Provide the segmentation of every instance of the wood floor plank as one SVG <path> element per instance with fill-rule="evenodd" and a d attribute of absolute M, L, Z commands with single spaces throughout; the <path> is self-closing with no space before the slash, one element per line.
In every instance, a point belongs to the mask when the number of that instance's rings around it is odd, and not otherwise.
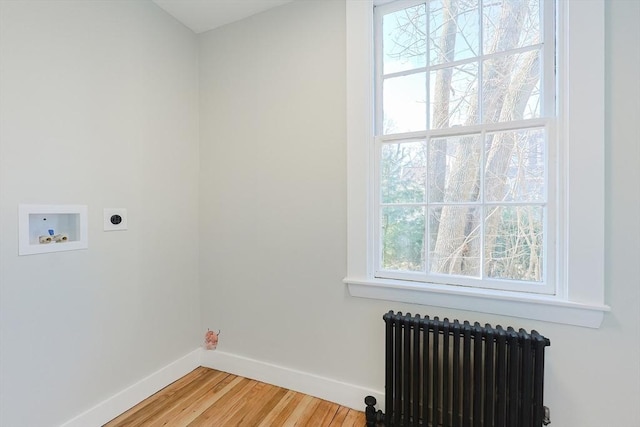
<path fill-rule="evenodd" d="M 286 394 L 287 390 L 276 386 L 261 383 L 260 393 L 254 396 L 252 400 L 247 401 L 241 410 L 232 418 L 228 421 L 230 426 L 256 426 L 277 403 Z M 258 386 L 254 389 L 258 390 Z"/>
<path fill-rule="evenodd" d="M 207 368 L 200 367 L 193 371 L 124 413 L 108 423 L 103 427 L 299 427 L 362 427 L 366 424 L 363 412 L 343 407 L 337 404 L 283 388 Z"/>
<path fill-rule="evenodd" d="M 240 377 L 229 375 L 213 389 L 207 391 L 194 402 L 185 410 L 181 412 L 179 416 L 175 417 L 168 423 L 165 425 L 172 425 L 181 426 L 186 425 L 197 417 L 211 406 L 214 405 L 217 400 L 222 397 L 225 392 L 233 387 L 242 380 Z"/>
<path fill-rule="evenodd" d="M 138 405 L 106 424 L 105 427 L 110 427 L 114 425 L 126 424 L 129 427 L 133 427 L 140 426 L 149 417 L 153 414 L 162 410 L 167 401 L 173 399 L 178 395 L 186 388 L 193 387 L 193 384 L 211 374 L 206 368 L 200 367 L 174 382 L 167 387 L 146 399 Z"/>
<path fill-rule="evenodd" d="M 222 399 L 226 397 L 229 398 L 228 393 L 231 393 L 231 398 L 233 395 L 233 391 L 239 384 L 245 384 L 249 381 L 246 378 L 231 376 L 229 381 L 222 389 L 209 392 L 204 396 L 203 396 L 194 404 L 190 406 L 188 410 L 179 417 L 173 420 L 176 425 L 187 426 Z"/>
<path fill-rule="evenodd" d="M 207 394 L 214 394 L 230 383 L 236 377 L 227 373 L 219 371 L 213 371 L 207 376 L 207 380 L 189 393 L 172 403 L 171 407 L 154 417 L 149 419 L 149 423 L 144 427 L 159 427 L 175 425 L 177 419 L 186 414 L 192 408 L 196 407 L 198 403 L 207 399 Z"/>
<path fill-rule="evenodd" d="M 288 391 L 281 402 L 279 402 L 267 416 L 257 427 L 268 427 L 278 425 L 283 425 L 300 402 L 303 396 L 302 394 L 292 391 Z"/>
<path fill-rule="evenodd" d="M 329 425 L 329 427 L 341 427 L 349 411 L 349 408 L 344 407 L 340 407 Z"/>
<path fill-rule="evenodd" d="M 162 406 L 157 407 L 153 413 L 149 413 L 139 424 L 140 427 L 147 427 L 154 423 L 157 420 L 161 418 L 169 412 L 175 407 L 180 405 L 186 400 L 193 396 L 200 396 L 204 394 L 225 378 L 224 373 L 207 373 L 209 374 L 199 378 L 188 386 L 184 387 L 176 393 L 172 395 L 168 395 Z"/>
<path fill-rule="evenodd" d="M 365 425 L 366 421 L 364 414 L 358 411 L 352 410 L 354 409 L 349 409 L 346 417 L 342 424 L 342 427 L 357 427 L 355 426 L 361 427 Z"/>
<path fill-rule="evenodd" d="M 311 396 L 307 395 L 301 395 L 303 396 L 300 402 L 291 414 L 287 419 L 282 425 L 282 427 L 289 427 L 304 426 L 307 422 L 310 417 L 315 410 L 318 403 L 318 399 L 316 399 Z"/>
<path fill-rule="evenodd" d="M 307 423 L 309 426 L 316 427 L 328 427 L 338 411 L 340 405 L 330 402 L 323 400 L 321 400 L 312 415 L 309 419 Z"/>
<path fill-rule="evenodd" d="M 255 380 L 249 380 L 246 384 L 238 385 L 233 391 L 228 399 L 221 399 L 218 406 L 209 408 L 187 427 L 231 426 L 231 418 L 241 410 L 245 403 L 255 395 L 255 390 L 262 385 Z"/>

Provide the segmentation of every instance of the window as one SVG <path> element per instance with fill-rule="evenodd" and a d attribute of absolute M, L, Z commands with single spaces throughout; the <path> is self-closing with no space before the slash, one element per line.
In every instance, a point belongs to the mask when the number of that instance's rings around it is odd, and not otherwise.
<path fill-rule="evenodd" d="M 511 315 L 595 327 L 599 326 L 608 307 L 604 305 L 603 254 L 603 77 L 603 2 L 556 2 L 542 0 L 514 1 L 439 0 L 386 2 L 374 7 L 373 1 L 347 1 L 348 163 L 348 284 L 351 295 Z"/>
<path fill-rule="evenodd" d="M 548 200 L 554 187 L 549 181 L 549 160 L 554 149 L 555 89 L 554 3 L 537 0 L 517 2 L 511 1 L 437 0 L 417 3 L 396 2 L 374 8 L 375 44 L 374 189 L 374 229 L 375 277 L 545 293 L 553 293 L 552 245 L 553 211 Z"/>

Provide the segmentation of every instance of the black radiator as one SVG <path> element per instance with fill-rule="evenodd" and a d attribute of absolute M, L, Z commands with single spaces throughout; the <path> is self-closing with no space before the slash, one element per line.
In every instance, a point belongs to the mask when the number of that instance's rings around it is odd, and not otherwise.
<path fill-rule="evenodd" d="M 390 311 L 383 316 L 386 326 L 385 414 L 375 410 L 376 399 L 370 396 L 365 399 L 367 426 L 490 427 L 538 427 L 548 424 L 548 410 L 543 404 L 544 352 L 550 341 L 535 331 L 515 330 L 511 327 L 505 328 L 475 323 L 433 319 Z"/>

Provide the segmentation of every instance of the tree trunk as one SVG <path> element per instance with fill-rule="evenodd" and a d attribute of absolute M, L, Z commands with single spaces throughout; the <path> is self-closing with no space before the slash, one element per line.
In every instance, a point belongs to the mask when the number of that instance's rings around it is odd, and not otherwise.
<path fill-rule="evenodd" d="M 491 170 L 494 175 L 486 176 L 485 195 L 485 200 L 498 201 L 506 192 L 507 183 L 503 179 L 510 165 L 514 152 L 518 147 L 512 133 L 500 133 L 494 135 L 490 145 L 487 149 L 485 170 Z M 528 100 L 538 81 L 539 58 L 538 52 L 534 51 L 527 54 L 523 62 L 523 68 L 514 76 L 506 96 L 501 114 L 501 120 L 518 120 L 522 118 Z M 500 222 L 500 215 L 488 215 L 485 224 L 485 251 L 486 267 L 488 272 L 494 262 L 492 255 L 496 245 L 497 232 Z M 531 220 L 527 229 L 517 233 L 528 237 L 526 241 L 530 249 L 530 257 L 534 257 L 537 264 L 537 240 L 531 237 Z M 536 267 L 525 275 L 526 279 L 540 281 L 540 269 Z M 508 275 L 510 279 L 518 276 L 514 273 Z"/>
<path fill-rule="evenodd" d="M 466 206 L 449 206 L 442 207 L 437 235 L 432 254 L 431 271 L 437 273 L 468 275 L 478 276 L 479 272 L 479 264 L 471 259 L 478 259 L 480 252 L 480 243 L 476 232 L 482 218 L 478 218 L 474 208 Z M 443 194 L 443 201 L 469 201 L 476 200 L 479 188 L 480 171 L 479 166 L 482 153 L 481 141 L 474 143 L 471 137 L 462 139 L 456 150 L 455 161 L 444 175 L 448 177 Z M 483 114 L 484 122 L 492 122 L 496 119 L 507 114 L 515 115 L 514 109 L 518 106 L 524 107 L 527 102 L 511 102 L 519 99 L 513 92 L 503 90 L 510 85 L 505 76 L 510 76 L 514 65 L 514 56 L 507 56 L 496 62 L 496 67 L 486 71 L 484 81 L 477 84 L 483 84 Z M 501 51 L 515 47 L 522 29 L 523 17 L 527 9 L 527 0 L 509 0 L 504 3 L 502 13 L 492 46 Z M 478 105 L 478 94 L 476 90 L 471 104 L 475 109 Z M 475 122 L 475 115 L 473 111 L 468 117 L 473 117 Z M 505 100 L 510 97 L 514 98 L 505 104 Z M 518 86 L 516 82 L 511 86 Z"/>

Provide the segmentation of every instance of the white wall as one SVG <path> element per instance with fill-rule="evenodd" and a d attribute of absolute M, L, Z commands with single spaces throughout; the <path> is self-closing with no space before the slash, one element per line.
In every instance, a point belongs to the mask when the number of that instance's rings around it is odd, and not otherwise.
<path fill-rule="evenodd" d="M 202 285 L 203 328 L 222 329 L 218 350 L 382 391 L 383 387 L 383 313 L 390 309 L 535 329 L 552 339 L 547 355 L 546 404 L 551 407 L 552 426 L 563 427 L 640 427 L 640 262 L 640 196 L 638 188 L 640 86 L 638 80 L 640 35 L 637 24 L 640 3 L 618 0 L 607 3 L 607 209 L 607 302 L 612 308 L 599 330 L 483 314 L 350 298 L 341 282 L 346 273 L 345 7 L 343 1 L 299 1 L 202 35 L 200 56 L 201 132 L 200 278 Z"/>
<path fill-rule="evenodd" d="M 198 310 L 197 225 L 198 113 L 197 36 L 148 1 L 1 1 L 0 6 L 0 375 L 0 424 L 4 427 L 35 427 L 59 425 L 198 347 L 202 334 Z M 89 250 L 18 257 L 17 212 L 19 203 L 87 204 L 89 209 Z M 102 209 L 106 207 L 128 207 L 129 232 L 102 232 Z"/>

